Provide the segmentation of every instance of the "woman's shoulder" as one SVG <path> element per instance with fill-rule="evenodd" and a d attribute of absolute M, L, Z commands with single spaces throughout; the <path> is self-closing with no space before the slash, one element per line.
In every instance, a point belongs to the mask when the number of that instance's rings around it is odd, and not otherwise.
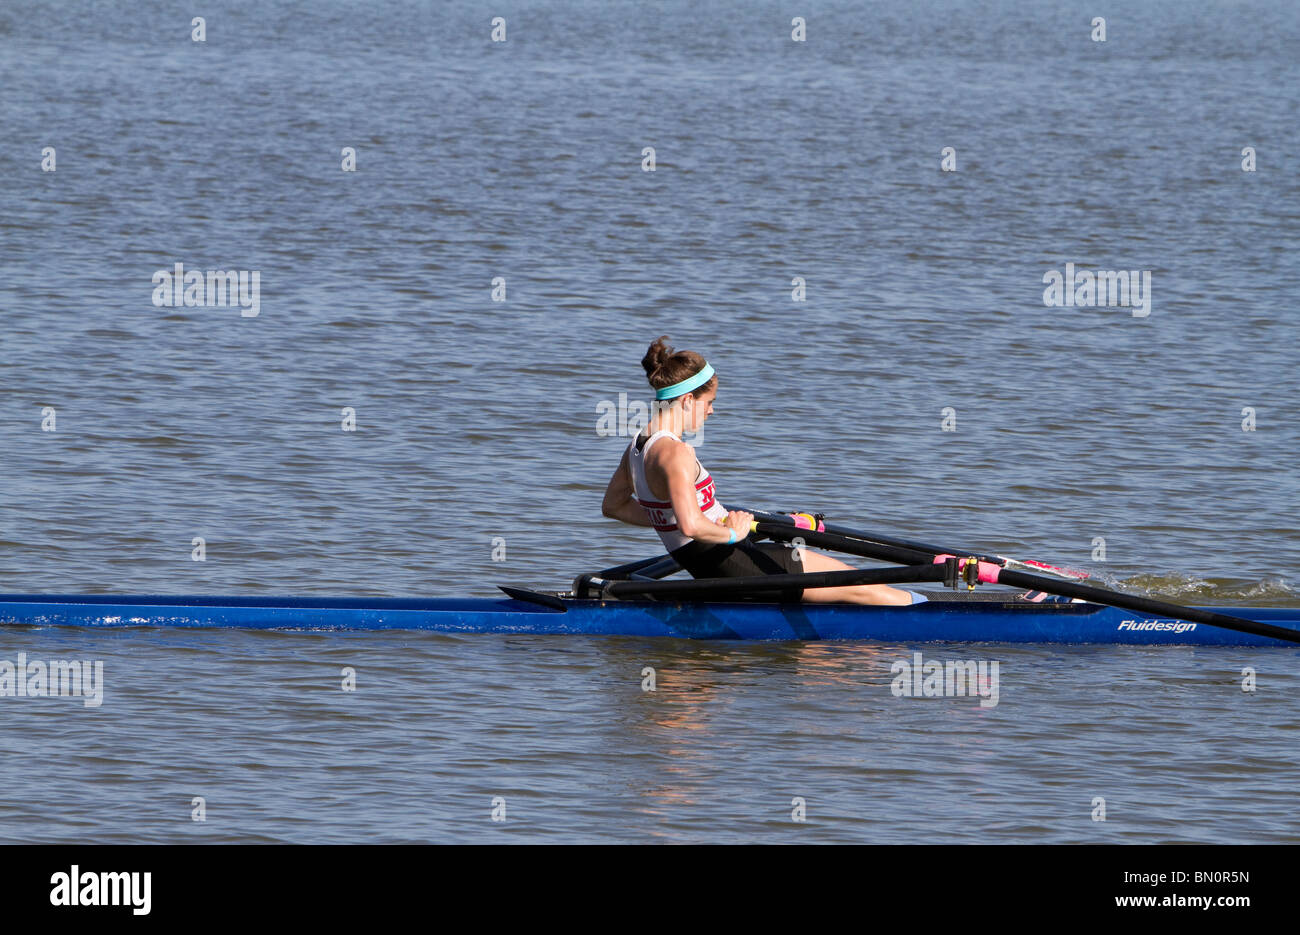
<path fill-rule="evenodd" d="M 695 470 L 697 463 L 695 453 L 693 448 L 674 435 L 669 434 L 656 441 L 648 456 L 658 464 L 668 468 L 680 466 L 684 469 Z"/>
<path fill-rule="evenodd" d="M 636 439 L 639 448 L 643 451 L 652 451 L 656 457 L 662 458 L 679 455 L 683 451 L 690 451 L 690 446 L 686 445 L 682 440 L 671 432 L 665 430 L 647 436 L 644 432 Z"/>

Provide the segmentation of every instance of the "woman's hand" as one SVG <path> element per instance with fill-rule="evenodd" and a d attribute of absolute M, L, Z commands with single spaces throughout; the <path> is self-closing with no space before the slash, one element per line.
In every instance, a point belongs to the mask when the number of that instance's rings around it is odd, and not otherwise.
<path fill-rule="evenodd" d="M 737 542 L 743 541 L 749 535 L 754 518 L 752 514 L 744 511 L 729 511 L 723 525 L 735 533 Z"/>

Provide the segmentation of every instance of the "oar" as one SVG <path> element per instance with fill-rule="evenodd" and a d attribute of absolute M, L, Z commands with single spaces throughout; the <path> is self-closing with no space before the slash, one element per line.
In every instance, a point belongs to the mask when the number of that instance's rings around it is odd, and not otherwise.
<path fill-rule="evenodd" d="M 970 570 L 970 579 L 1032 589 L 1143 613 L 1149 613 L 1300 644 L 1300 631 L 1204 609 L 1163 602 L 1088 585 L 1013 570 L 970 556 L 976 563 Z M 784 541 L 800 538 L 807 544 L 891 562 L 913 564 L 923 560 L 917 557 L 925 554 L 925 550 L 877 544 L 847 536 L 801 529 L 786 525 L 755 521 L 753 530 Z M 946 562 L 950 554 L 931 555 L 931 561 Z"/>
<path fill-rule="evenodd" d="M 783 541 L 798 539 L 808 546 L 825 548 L 899 564 L 912 565 L 933 562 L 938 554 L 952 554 L 919 547 L 913 544 L 899 542 L 894 544 L 844 535 L 839 533 L 821 532 L 785 524 L 756 520 L 751 525 L 752 530 Z"/>
<path fill-rule="evenodd" d="M 597 572 L 598 576 L 605 578 L 620 579 L 640 577 L 658 579 L 679 571 L 681 567 L 671 555 L 661 555 L 650 558 L 627 563 Z"/>
<path fill-rule="evenodd" d="M 1039 562 L 986 554 L 955 548 L 939 547 L 823 523 L 821 531 L 858 540 L 934 554 L 951 554 L 976 557 L 983 561 L 994 563 L 1010 569 L 1055 575 L 1060 577 L 1079 580 L 1091 577 L 1087 572 L 1065 569 Z M 795 525 L 796 521 L 792 514 L 777 514 L 764 511 L 756 511 L 738 507 L 762 521 Z"/>

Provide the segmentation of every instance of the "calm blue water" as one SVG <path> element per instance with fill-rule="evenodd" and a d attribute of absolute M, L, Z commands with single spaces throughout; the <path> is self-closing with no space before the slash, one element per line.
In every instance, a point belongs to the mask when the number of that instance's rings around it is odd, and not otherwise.
<path fill-rule="evenodd" d="M 848 524 L 1087 566 L 1115 583 L 1189 602 L 1297 606 L 1297 252 L 1300 248 L 1300 8 L 1288 3 L 1152 3 L 1109 11 L 1078 3 L 802 3 L 809 41 L 789 41 L 791 10 L 775 4 L 673 2 L 658 4 L 206 3 L 207 42 L 190 41 L 192 12 L 156 3 L 6 4 L 0 20 L 0 591 L 491 595 L 498 580 L 561 587 L 576 573 L 653 553 L 653 534 L 601 518 L 599 500 L 626 440 L 597 433 L 598 406 L 645 390 L 638 359 L 659 333 L 707 355 L 720 374 L 720 394 L 699 452 L 726 503 L 822 510 Z M 935 658 L 1000 660 L 1001 704 L 894 698 L 888 668 L 912 648 L 396 634 L 143 631 L 0 631 L 0 657 L 102 659 L 106 698 L 96 709 L 72 699 L 0 698 L 0 839 L 15 841 L 1295 841 L 1296 652 L 927 646 Z M 1043 273 L 1077 267 L 1152 271 L 1152 310 L 1044 307 Z M 259 271 L 261 309 L 155 307 L 152 275 L 174 267 Z M 1092 16 L 1108 14 L 1106 43 L 1089 39 Z M 1242 667 L 1258 669 L 1259 692 L 1239 690 Z M 490 42 L 491 17 L 507 17 L 507 42 Z M 642 667 L 657 668 L 659 691 L 641 692 Z M 807 799 L 808 822 L 790 821 L 792 797 Z M 493 796 L 506 798 L 507 822 L 488 820 Z M 192 797 L 207 798 L 207 822 L 190 821 Z M 342 668 L 357 670 L 357 692 L 339 690 Z M 1094 796 L 1107 799 L 1107 822 L 1090 820 Z M 950 145 L 958 171 L 938 168 Z"/>

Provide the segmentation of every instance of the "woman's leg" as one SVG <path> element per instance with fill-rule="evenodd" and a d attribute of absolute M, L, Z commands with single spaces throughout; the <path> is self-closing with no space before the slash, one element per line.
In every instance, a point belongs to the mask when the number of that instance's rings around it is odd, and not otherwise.
<path fill-rule="evenodd" d="M 806 602 L 841 602 L 882 605 L 911 605 L 912 599 L 908 592 L 886 585 L 853 585 L 840 587 L 805 589 L 802 600 Z M 830 556 L 803 547 L 801 551 L 804 572 L 814 572 L 850 570 L 854 567 Z"/>

